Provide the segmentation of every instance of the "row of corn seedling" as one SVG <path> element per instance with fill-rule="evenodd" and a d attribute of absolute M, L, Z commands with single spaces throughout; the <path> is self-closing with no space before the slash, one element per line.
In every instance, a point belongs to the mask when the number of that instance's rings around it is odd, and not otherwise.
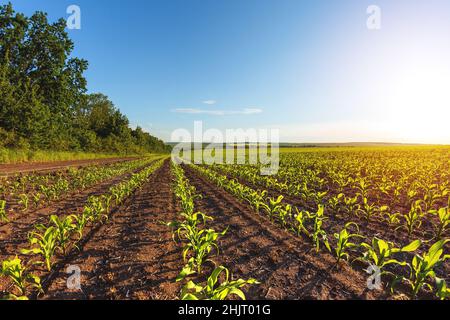
<path fill-rule="evenodd" d="M 212 258 L 213 253 L 219 254 L 218 238 L 224 236 L 228 230 L 226 229 L 221 232 L 217 232 L 213 229 L 207 227 L 208 222 L 214 219 L 202 212 L 196 212 L 194 202 L 196 198 L 201 197 L 196 191 L 195 187 L 191 185 L 185 176 L 182 168 L 178 165 L 172 163 L 172 171 L 175 177 L 174 186 L 174 193 L 180 202 L 182 210 L 179 216 L 180 220 L 167 223 L 165 224 L 173 229 L 174 240 L 176 237 L 182 245 L 182 257 L 185 264 L 176 279 L 177 282 L 186 281 L 181 291 L 180 295 L 180 299 L 185 300 L 223 300 L 233 295 L 245 300 L 245 295 L 241 288 L 247 285 L 259 283 L 254 279 L 242 280 L 244 279 L 231 280 L 229 269 L 223 266 L 214 267 L 212 273 L 207 275 L 207 279 L 205 283 L 196 283 L 192 280 L 187 281 L 186 278 L 196 275 L 200 277 L 204 275 L 204 266 L 208 261 L 216 265 Z"/>
<path fill-rule="evenodd" d="M 416 251 L 424 243 L 420 240 L 415 240 L 403 247 L 396 247 L 394 243 L 375 237 L 366 242 L 356 243 L 355 239 L 366 239 L 366 237 L 360 234 L 358 225 L 353 222 L 349 222 L 338 232 L 334 234 L 333 243 L 322 226 L 327 218 L 324 213 L 324 206 L 320 204 L 316 212 L 305 211 L 284 202 L 282 194 L 277 198 L 267 197 L 267 191 L 255 190 L 237 181 L 208 168 L 192 165 L 191 167 L 199 173 L 241 200 L 248 203 L 258 213 L 264 213 L 271 222 L 277 224 L 301 237 L 308 239 L 317 253 L 323 247 L 336 258 L 336 265 L 344 261 L 362 261 L 377 268 L 381 274 L 390 277 L 390 286 L 392 293 L 398 283 L 404 282 L 411 287 L 411 296 L 415 299 L 422 289 L 430 291 L 434 290 L 437 297 L 444 299 L 450 297 L 450 291 L 447 287 L 444 279 L 436 276 L 436 269 L 444 263 L 450 256 L 444 253 L 444 248 L 450 239 L 442 239 L 432 244 L 428 250 L 420 254 Z M 387 266 L 394 266 L 407 268 L 404 273 L 388 271 Z M 412 259 L 404 260 L 405 253 L 413 254 Z"/>
<path fill-rule="evenodd" d="M 124 201 L 147 182 L 150 175 L 162 165 L 164 158 L 153 163 L 139 172 L 132 175 L 130 179 L 122 182 L 110 188 L 107 193 L 100 196 L 90 196 L 81 213 L 64 216 L 51 215 L 48 224 L 40 224 L 36 225 L 33 231 L 29 233 L 29 247 L 25 249 L 19 250 L 21 254 L 32 256 L 31 265 L 44 265 L 46 270 L 50 272 L 52 270 L 56 258 L 66 256 L 72 249 L 79 250 L 79 244 L 83 238 L 87 227 L 91 227 L 107 221 L 113 207 L 116 207 L 124 203 Z M 27 299 L 27 295 L 32 290 L 38 290 L 39 293 L 43 293 L 41 279 L 36 275 L 31 273 L 29 268 L 24 265 L 17 255 L 15 258 L 3 261 L 0 272 L 0 276 L 9 278 L 12 284 L 13 290 L 2 298 L 5 299 Z"/>
<path fill-rule="evenodd" d="M 20 211 L 22 213 L 31 209 L 37 209 L 60 199 L 71 191 L 82 191 L 96 184 L 116 176 L 135 170 L 144 166 L 158 158 L 158 155 L 154 157 L 127 162 L 123 162 L 104 167 L 92 166 L 79 169 L 69 168 L 65 174 L 61 172 L 44 175 L 26 175 L 10 180 L 3 181 L 0 185 L 0 189 L 4 190 L 3 195 L 9 199 L 7 204 L 6 198 L 0 201 L 0 222 L 9 222 L 8 214 L 12 211 Z"/>

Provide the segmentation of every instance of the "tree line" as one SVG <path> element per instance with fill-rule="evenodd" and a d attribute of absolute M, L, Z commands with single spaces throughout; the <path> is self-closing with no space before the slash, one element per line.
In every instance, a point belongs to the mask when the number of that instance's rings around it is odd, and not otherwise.
<path fill-rule="evenodd" d="M 83 74 L 88 69 L 88 61 L 71 56 L 75 45 L 66 31 L 66 22 L 63 18 L 53 23 L 48 21 L 47 14 L 43 12 L 36 12 L 29 17 L 15 11 L 10 3 L 0 6 L 0 147 L 11 148 L 68 151 L 110 152 L 124 154 L 167 151 L 168 147 L 160 140 L 143 131 L 140 127 L 132 129 L 127 117 L 121 113 L 107 97 L 101 93 L 87 94 L 87 82 Z"/>

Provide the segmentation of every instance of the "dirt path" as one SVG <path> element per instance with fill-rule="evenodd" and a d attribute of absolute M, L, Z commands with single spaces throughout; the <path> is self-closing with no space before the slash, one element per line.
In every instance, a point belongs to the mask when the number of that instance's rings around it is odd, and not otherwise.
<path fill-rule="evenodd" d="M 55 278 L 48 287 L 44 299 L 175 299 L 180 291 L 180 285 L 175 283 L 175 279 L 182 266 L 181 252 L 180 248 L 172 239 L 172 234 L 170 229 L 159 222 L 175 220 L 177 213 L 176 201 L 171 191 L 171 178 L 169 160 L 151 176 L 148 183 L 127 201 L 127 204 L 118 209 L 108 223 L 100 227 L 84 245 L 81 252 L 64 265 L 64 269 L 58 271 Z M 69 265 L 78 265 L 81 269 L 81 281 L 82 293 L 67 289 L 66 284 L 67 275 L 65 269 Z"/>
<path fill-rule="evenodd" d="M 13 175 L 18 173 L 37 172 L 47 172 L 53 171 L 64 168 L 71 167 L 82 167 L 94 165 L 99 165 L 110 164 L 118 162 L 129 161 L 139 159 L 136 157 L 125 157 L 121 158 L 113 158 L 99 159 L 79 160 L 58 161 L 50 162 L 29 163 L 15 164 L 0 164 L 0 176 L 4 176 Z"/>
<path fill-rule="evenodd" d="M 252 299 L 370 299 L 379 298 L 376 293 L 366 289 L 367 277 L 345 265 L 338 269 L 333 268 L 335 260 L 331 255 L 311 251 L 311 244 L 304 242 L 276 226 L 271 225 L 269 221 L 256 214 L 248 207 L 238 202 L 233 196 L 218 188 L 206 179 L 195 173 L 192 169 L 184 167 L 187 176 L 198 192 L 204 195 L 203 199 L 197 200 L 196 209 L 213 216 L 215 220 L 208 225 L 217 230 L 222 230 L 229 225 L 229 231 L 220 242 L 221 253 L 215 260 L 229 267 L 236 278 L 246 278 L 253 277 L 260 281 L 261 285 L 252 287 L 248 292 L 247 298 Z"/>

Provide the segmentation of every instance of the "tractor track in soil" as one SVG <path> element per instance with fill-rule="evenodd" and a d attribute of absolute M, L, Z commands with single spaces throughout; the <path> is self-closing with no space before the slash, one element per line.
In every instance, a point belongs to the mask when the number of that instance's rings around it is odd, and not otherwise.
<path fill-rule="evenodd" d="M 171 189 L 172 181 L 169 160 L 166 160 L 162 166 L 155 171 L 141 189 L 137 191 L 121 206 L 112 213 L 109 221 L 94 231 L 83 245 L 80 252 L 65 261 L 46 286 L 46 294 L 41 298 L 46 299 L 99 299 L 103 300 L 130 299 L 175 299 L 178 295 L 180 288 L 180 284 L 174 282 L 183 265 L 181 257 L 181 249 L 178 244 L 173 241 L 171 229 L 160 223 L 175 220 L 178 214 L 178 206 Z M 67 289 L 66 282 L 69 275 L 64 272 L 68 265 L 78 265 L 81 270 L 81 291 Z"/>
<path fill-rule="evenodd" d="M 219 188 L 187 166 L 183 166 L 187 177 L 192 185 L 196 187 L 198 193 L 204 196 L 196 201 L 196 209 L 214 217 L 214 221 L 210 222 L 207 226 L 219 231 L 229 226 L 227 234 L 221 238 L 219 243 L 220 255 L 213 259 L 230 268 L 235 278 L 245 278 L 253 277 L 260 281 L 260 285 L 253 286 L 246 290 L 248 299 L 375 299 L 386 298 L 383 292 L 372 292 L 366 287 L 367 276 L 360 273 L 345 264 L 335 268 L 335 260 L 330 254 L 318 253 L 311 250 L 311 243 L 306 243 L 296 237 L 253 212 L 251 208 L 241 203 L 230 194 Z"/>

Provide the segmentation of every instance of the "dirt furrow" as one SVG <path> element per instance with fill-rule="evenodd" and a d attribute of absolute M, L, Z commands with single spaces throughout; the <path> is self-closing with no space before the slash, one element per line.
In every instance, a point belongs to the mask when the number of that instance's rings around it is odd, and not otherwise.
<path fill-rule="evenodd" d="M 276 226 L 272 225 L 269 221 L 253 212 L 248 206 L 242 204 L 232 196 L 192 170 L 191 168 L 184 166 L 187 176 L 199 193 L 203 194 L 203 198 L 196 201 L 196 209 L 213 216 L 215 220 L 208 225 L 219 231 L 229 226 L 228 232 L 220 241 L 221 254 L 215 258 L 220 264 L 230 267 L 235 278 L 246 278 L 253 277 L 263 283 L 248 290 L 247 298 L 251 299 L 371 299 L 380 298 L 381 293 L 368 290 L 366 285 L 367 277 L 346 265 L 335 268 L 335 261 L 332 255 L 311 251 L 311 243 L 306 243 Z"/>
<path fill-rule="evenodd" d="M 177 205 L 171 189 L 172 178 L 170 172 L 169 159 L 150 178 L 148 182 L 127 201 L 128 205 L 122 207 L 113 215 L 108 223 L 100 227 L 83 247 L 81 252 L 64 266 L 64 270 L 60 270 L 48 288 L 44 299 L 173 299 L 177 297 L 181 286 L 175 283 L 175 279 L 182 266 L 181 251 L 179 247 L 172 239 L 172 231 L 160 222 L 177 219 Z M 68 265 L 78 265 L 81 270 L 81 291 L 67 289 L 66 283 L 68 275 L 64 272 Z"/>
<path fill-rule="evenodd" d="M 37 223 L 44 223 L 48 221 L 48 217 L 53 214 L 60 215 L 66 215 L 78 213 L 82 210 L 87 200 L 91 196 L 97 196 L 105 193 L 112 186 L 130 177 L 132 173 L 140 171 L 144 167 L 141 167 L 131 172 L 127 173 L 109 179 L 81 192 L 77 192 L 64 196 L 64 198 L 45 207 L 29 212 L 25 212 L 19 217 L 11 221 L 0 226 L 0 261 L 19 253 L 19 248 L 28 242 L 28 234 L 34 227 Z"/>
<path fill-rule="evenodd" d="M 357 223 L 360 229 L 361 234 L 369 238 L 376 237 L 396 243 L 400 246 L 406 245 L 416 239 L 432 240 L 433 237 L 431 221 L 423 221 L 428 226 L 423 225 L 420 230 L 414 230 L 411 236 L 402 228 L 395 230 L 397 226 L 390 226 L 385 222 L 379 220 L 379 217 L 374 217 L 369 221 L 362 217 L 359 217 L 354 214 L 341 213 L 337 214 L 334 211 L 333 214 L 328 214 L 323 227 L 330 234 L 338 232 L 350 221 Z M 217 174 L 225 175 L 230 179 L 235 179 L 240 183 L 255 190 L 266 190 L 269 197 L 277 198 L 280 194 L 284 196 L 284 201 L 303 210 L 308 210 L 313 212 L 318 209 L 314 208 L 312 204 L 305 206 L 305 202 L 298 197 L 289 195 L 285 192 L 280 191 L 273 188 L 266 188 L 260 185 L 251 183 L 251 182 L 240 177 L 236 177 L 216 170 Z"/>

